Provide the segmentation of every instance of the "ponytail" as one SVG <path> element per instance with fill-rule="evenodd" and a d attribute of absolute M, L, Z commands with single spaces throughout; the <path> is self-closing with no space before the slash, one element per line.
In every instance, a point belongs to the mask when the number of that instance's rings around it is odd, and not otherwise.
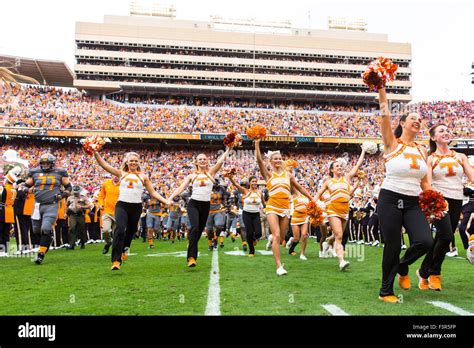
<path fill-rule="evenodd" d="M 408 116 L 408 114 L 405 114 L 401 116 L 399 120 L 399 124 L 398 125 L 394 131 L 394 135 L 397 139 L 400 138 L 403 132 L 403 129 L 400 122 L 405 121 Z"/>

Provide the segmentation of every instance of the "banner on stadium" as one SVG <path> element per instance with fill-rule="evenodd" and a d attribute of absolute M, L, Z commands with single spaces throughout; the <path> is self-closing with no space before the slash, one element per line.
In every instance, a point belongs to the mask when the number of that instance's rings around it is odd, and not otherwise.
<path fill-rule="evenodd" d="M 458 139 L 460 140 L 455 140 L 452 145 L 454 149 L 470 149 L 474 148 L 474 139 Z"/>
<path fill-rule="evenodd" d="M 30 128 L 10 127 L 2 127 L 0 130 L 1 135 L 2 134 L 19 135 L 46 135 L 47 131 L 35 128 Z"/>
<path fill-rule="evenodd" d="M 118 138 L 135 138 L 158 139 L 190 139 L 199 140 L 199 134 L 165 133 L 141 132 L 117 131 L 88 131 L 66 130 L 49 130 L 47 133 L 48 136 L 52 136 L 81 137 L 86 137 L 94 135 L 98 135 L 103 137 Z"/>
<path fill-rule="evenodd" d="M 295 135 L 294 140 L 297 142 L 303 142 L 310 143 L 315 142 L 315 137 L 296 136 Z"/>
<path fill-rule="evenodd" d="M 360 143 L 360 144 L 366 141 L 371 141 L 377 143 L 382 143 L 382 139 L 378 138 L 354 138 L 334 137 L 317 137 L 313 140 L 318 143 L 336 143 L 355 144 Z"/>

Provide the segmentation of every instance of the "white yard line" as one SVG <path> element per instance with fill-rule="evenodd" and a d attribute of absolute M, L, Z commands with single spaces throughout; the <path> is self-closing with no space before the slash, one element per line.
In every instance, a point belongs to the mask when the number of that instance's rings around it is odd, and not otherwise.
<path fill-rule="evenodd" d="M 474 314 L 463 309 L 453 305 L 446 302 L 436 301 L 428 301 L 427 303 L 431 304 L 435 306 L 446 310 L 459 315 L 466 316 L 473 316 Z"/>
<path fill-rule="evenodd" d="M 325 305 L 321 305 L 322 307 L 332 315 L 337 316 L 347 316 L 351 315 L 347 313 L 339 307 L 333 304 L 329 304 Z"/>
<path fill-rule="evenodd" d="M 210 316 L 212 315 L 217 316 L 221 315 L 220 308 L 220 295 L 219 274 L 218 253 L 216 249 L 214 252 L 213 250 L 212 263 L 210 277 L 210 281 L 208 293 L 208 297 L 206 309 L 204 314 Z"/>

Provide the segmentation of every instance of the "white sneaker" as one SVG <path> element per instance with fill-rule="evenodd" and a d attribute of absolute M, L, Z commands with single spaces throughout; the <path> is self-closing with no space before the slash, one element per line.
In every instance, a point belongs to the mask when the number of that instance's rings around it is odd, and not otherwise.
<path fill-rule="evenodd" d="M 407 247 L 404 243 L 401 247 L 402 250 L 406 250 L 407 248 Z"/>
<path fill-rule="evenodd" d="M 6 257 L 9 255 L 5 252 L 0 252 L 0 257 Z"/>
<path fill-rule="evenodd" d="M 299 258 L 301 259 L 299 260 L 307 261 L 307 259 L 305 255 L 301 254 Z"/>
<path fill-rule="evenodd" d="M 269 250 L 271 249 L 272 245 L 273 236 L 271 235 L 269 235 L 267 244 L 266 245 L 266 249 Z"/>
<path fill-rule="evenodd" d="M 327 242 L 323 242 L 322 246 L 323 250 L 322 248 L 322 253 L 325 257 L 327 255 L 329 248 L 329 244 Z"/>
<path fill-rule="evenodd" d="M 458 252 L 456 247 L 454 248 L 452 248 L 454 249 L 446 253 L 446 256 L 450 257 L 454 257 L 458 256 Z"/>
<path fill-rule="evenodd" d="M 290 238 L 286 244 L 286 249 L 290 249 L 291 245 L 293 241 L 293 237 L 290 237 Z"/>
<path fill-rule="evenodd" d="M 381 243 L 377 240 L 375 240 L 372 244 L 372 246 L 377 246 Z"/>
<path fill-rule="evenodd" d="M 349 267 L 350 263 L 349 261 L 344 260 L 340 262 L 339 267 L 340 271 L 344 271 Z"/>
<path fill-rule="evenodd" d="M 358 243 L 356 244 L 360 245 L 364 243 L 364 241 L 362 240 L 360 240 L 356 242 Z"/>
<path fill-rule="evenodd" d="M 276 272 L 278 276 L 286 275 L 287 273 L 287 272 L 283 267 L 283 265 L 279 267 Z"/>

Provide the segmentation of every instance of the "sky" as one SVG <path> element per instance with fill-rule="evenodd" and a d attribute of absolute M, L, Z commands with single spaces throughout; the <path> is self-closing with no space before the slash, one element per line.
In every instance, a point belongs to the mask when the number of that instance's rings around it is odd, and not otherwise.
<path fill-rule="evenodd" d="M 407 42 L 412 44 L 412 93 L 414 101 L 447 100 L 474 100 L 474 87 L 471 83 L 472 64 L 474 60 L 474 1 L 468 0 L 441 1 L 421 0 L 401 0 L 397 1 L 379 0 L 349 1 L 345 0 L 240 0 L 236 1 L 222 0 L 156 0 L 152 2 L 156 2 L 175 5 L 177 19 L 209 20 L 211 15 L 236 18 L 253 18 L 257 20 L 291 20 L 293 27 L 317 29 L 327 29 L 327 20 L 328 16 L 354 18 L 365 18 L 368 22 L 368 32 L 387 34 L 390 42 Z M 74 69 L 74 39 L 76 22 L 103 22 L 103 15 L 128 15 L 130 0 L 0 0 L 1 27 L 0 32 L 0 54 L 19 56 L 31 58 L 65 61 L 72 70 Z"/>

